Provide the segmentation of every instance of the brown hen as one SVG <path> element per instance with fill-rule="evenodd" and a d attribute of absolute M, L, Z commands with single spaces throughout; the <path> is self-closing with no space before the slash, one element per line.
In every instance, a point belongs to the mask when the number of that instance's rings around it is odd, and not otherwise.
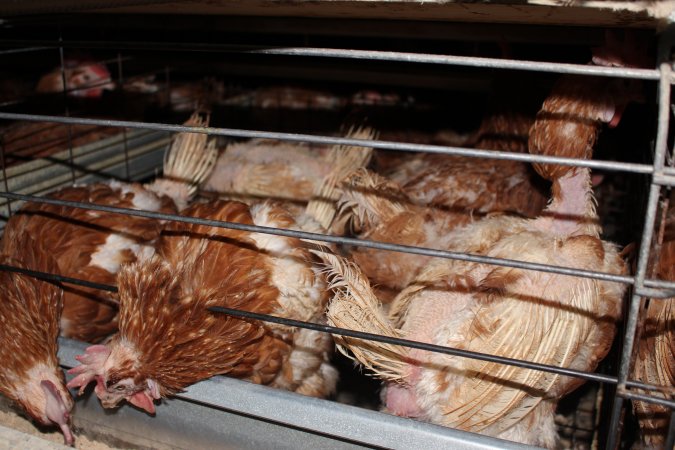
<path fill-rule="evenodd" d="M 55 259 L 59 275 L 110 285 L 115 285 L 116 275 L 122 265 L 133 261 L 142 254 L 154 252 L 152 245 L 161 231 L 161 223 L 151 219 L 42 203 L 27 203 L 9 220 L 5 228 L 2 244 L 4 251 L 16 254 L 19 260 L 24 250 L 17 247 L 21 235 L 28 234 Z M 114 181 L 65 188 L 48 196 L 54 199 L 165 213 L 176 213 L 176 207 L 183 207 L 215 162 L 215 147 L 206 144 L 206 135 L 178 135 L 167 153 L 164 178 L 144 186 Z M 117 329 L 117 296 L 112 293 L 84 287 L 67 285 L 65 289 L 64 307 L 60 322 L 62 336 L 96 343 Z M 188 123 L 199 125 L 205 122 L 195 115 Z"/>
<path fill-rule="evenodd" d="M 67 444 L 73 444 L 73 437 L 69 425 L 73 401 L 65 385 L 64 375 L 58 364 L 57 353 L 57 340 L 59 332 L 58 320 L 62 306 L 62 290 L 56 285 L 21 274 L 2 270 L 0 274 L 0 284 L 2 291 L 2 303 L 0 307 L 0 356 L 2 363 L 0 370 L 0 393 L 16 403 L 36 422 L 42 425 L 57 425 L 62 431 Z M 0 253 L 0 264 L 26 269 L 33 269 L 50 272 L 56 271 L 55 263 L 49 258 L 49 254 L 26 234 L 15 236 L 17 245 Z M 11 250 L 21 249 L 20 256 Z"/>
<path fill-rule="evenodd" d="M 79 358 L 81 365 L 71 371 L 77 375 L 68 385 L 85 387 L 92 379 L 97 381 L 96 392 L 104 407 L 113 407 L 123 399 L 151 413 L 155 411 L 153 400 L 173 394 L 200 380 L 220 374 L 224 374 L 321 398 L 334 390 L 337 374 L 327 361 L 333 345 L 330 336 L 317 332 L 263 324 L 230 317 L 217 316 L 206 310 L 213 305 L 302 320 L 321 321 L 327 298 L 327 291 L 323 274 L 311 262 L 310 245 L 297 239 L 182 223 L 173 223 L 164 228 L 155 256 L 127 266 L 118 275 L 120 298 L 120 330 L 106 346 L 92 346 Z M 317 231 L 319 226 L 308 219 L 301 225 L 285 209 L 268 201 L 249 207 L 243 203 L 217 201 L 209 204 L 195 204 L 184 211 L 185 215 L 245 224 Z"/>
<path fill-rule="evenodd" d="M 668 299 L 655 299 L 646 301 L 642 309 L 645 319 L 644 328 L 640 337 L 634 371 L 634 378 L 645 383 L 672 388 L 675 384 L 675 298 Z M 640 424 L 643 443 L 650 448 L 659 449 L 663 448 L 671 412 L 667 407 L 653 403 L 634 401 L 633 405 Z M 673 203 L 675 196 L 671 196 L 671 206 L 667 214 L 665 233 L 657 266 L 656 277 L 663 280 L 675 281 L 675 207 Z M 666 394 L 651 391 L 650 394 L 667 398 Z"/>
<path fill-rule="evenodd" d="M 445 245 L 444 236 L 453 229 L 494 213 L 505 213 L 536 218 L 547 202 L 535 173 L 528 165 L 517 161 L 495 160 L 436 154 L 417 154 L 404 156 L 390 155 L 377 161 L 381 174 L 359 171 L 348 176 L 341 184 L 340 208 L 342 221 L 351 222 L 352 230 L 365 239 L 408 245 L 441 248 Z M 402 255 L 365 247 L 349 249 L 349 254 L 374 284 L 380 300 L 388 302 L 409 283 L 431 258 L 419 255 Z M 502 151 L 527 152 L 527 140 L 534 117 L 500 108 L 485 116 L 478 130 L 468 136 L 446 136 L 441 143 Z"/>
<path fill-rule="evenodd" d="M 18 237 L 24 234 L 32 236 L 56 260 L 57 274 L 103 284 L 114 285 L 117 272 L 122 264 L 134 261 L 142 252 L 152 252 L 153 241 L 159 236 L 162 227 L 158 221 L 139 217 L 124 217 L 117 214 L 39 203 L 28 203 L 7 222 L 2 243 L 4 251 L 14 251 L 19 259 L 23 250 L 17 248 Z M 65 293 L 63 313 L 60 320 L 61 335 L 71 338 L 95 343 L 117 330 L 117 297 L 114 293 L 80 286 L 64 285 Z M 158 197 L 138 184 L 127 184 L 111 182 L 62 189 L 48 197 L 55 199 L 98 204 L 107 206 L 173 213 L 177 210 L 169 197 Z"/>

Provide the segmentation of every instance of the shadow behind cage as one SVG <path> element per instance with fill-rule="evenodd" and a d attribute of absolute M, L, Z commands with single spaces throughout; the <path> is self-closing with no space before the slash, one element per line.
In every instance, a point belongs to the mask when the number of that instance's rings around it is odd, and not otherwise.
<path fill-rule="evenodd" d="M 24 38 L 22 29 L 37 26 L 28 21 L 13 29 L 6 29 L 1 56 L 15 64 L 15 73 L 35 74 L 41 56 L 61 67 L 57 75 L 65 82 L 65 61 L 69 54 L 89 52 L 110 69 L 116 88 L 95 100 L 74 96 L 72 91 L 36 97 L 29 88 L 17 89 L 18 95 L 2 98 L 1 119 L 16 122 L 2 129 L 2 216 L 9 217 L 27 200 L 176 221 L 195 222 L 194 218 L 44 199 L 42 195 L 66 185 L 108 179 L 145 180 L 157 173 L 172 132 L 206 133 L 225 141 L 259 138 L 318 144 L 363 145 L 385 151 L 421 152 L 589 167 L 610 174 L 633 174 L 647 188 L 644 220 L 633 202 L 636 233 L 631 234 L 628 221 L 616 226 L 623 242 L 640 241 L 634 275 L 618 275 L 342 237 L 319 235 L 290 230 L 268 230 L 250 225 L 246 230 L 366 247 L 606 280 L 633 286 L 617 348 L 596 374 L 448 348 L 232 310 L 227 314 L 368 339 L 390 341 L 415 348 L 563 374 L 590 381 L 578 395 L 586 400 L 574 403 L 571 421 L 562 418 L 558 426 L 567 446 L 580 447 L 630 445 L 636 434 L 628 400 L 642 400 L 673 408 L 672 387 L 666 387 L 664 395 L 654 395 L 660 388 L 630 378 L 643 297 L 659 301 L 672 296 L 675 283 L 653 279 L 648 262 L 659 223 L 658 205 L 675 178 L 669 151 L 672 70 L 670 62 L 671 29 L 661 35 L 658 69 L 603 68 L 583 65 L 564 41 L 599 35 L 582 30 L 552 39 L 562 43 L 560 59 L 553 62 L 538 58 L 537 46 L 522 51 L 532 59 L 494 58 L 495 45 L 484 43 L 493 38 L 489 27 L 485 38 L 462 36 L 451 43 L 430 40 L 401 46 L 378 35 L 362 45 L 358 39 L 340 39 L 341 49 L 328 37 L 316 38 L 317 46 L 297 45 L 293 32 L 280 33 L 288 47 L 266 46 L 244 32 L 219 37 L 223 42 L 204 41 L 144 40 L 137 28 L 137 18 L 129 17 L 128 31 L 135 39 L 120 40 L 118 34 L 93 40 L 80 38 L 86 29 L 76 17 L 39 33 L 39 38 Z M 397 108 L 361 107 L 357 117 L 368 115 L 373 124 L 388 122 L 392 128 L 409 126 L 405 119 L 417 117 L 419 127 L 438 127 L 454 118 L 465 130 L 475 125 L 492 79 L 515 73 L 546 81 L 529 88 L 545 90 L 554 76 L 561 73 L 644 80 L 656 88 L 657 127 L 651 157 L 610 155 L 618 160 L 577 160 L 416 143 L 406 134 L 369 142 L 337 137 L 335 131 L 354 105 L 359 88 L 397 90 Z M 322 400 L 316 400 L 226 378 L 217 378 L 199 383 L 163 405 L 154 419 L 125 406 L 112 415 L 103 414 L 95 397 L 78 402 L 78 425 L 117 446 L 114 429 L 125 429 L 134 445 L 152 447 L 241 447 L 336 448 L 362 446 L 397 448 L 516 448 L 520 445 Z M 196 96 L 217 92 L 222 104 L 214 110 L 212 128 L 178 125 L 195 106 L 190 97 L 178 95 L 181 83 L 214 73 L 224 76 L 224 84 L 208 82 Z M 263 108 L 255 97 L 261 86 L 290 82 L 311 90 L 293 113 L 291 108 Z M 84 348 L 82 343 L 61 339 L 61 365 L 72 368 L 75 354 Z M 443 101 L 460 103 L 473 98 L 474 105 L 450 110 L 437 107 Z M 206 225 L 242 229 L 236 223 L 201 221 Z M 667 446 L 675 440 L 675 427 L 671 418 Z M 267 72 L 272 65 L 280 70 L 271 83 Z M 522 41 L 534 40 L 537 30 L 522 34 Z M 105 81 L 74 89 L 90 90 L 103 86 Z M 318 105 L 311 92 L 321 92 L 325 101 Z M 480 56 L 469 56 L 467 41 Z M 457 53 L 451 56 L 443 44 Z"/>

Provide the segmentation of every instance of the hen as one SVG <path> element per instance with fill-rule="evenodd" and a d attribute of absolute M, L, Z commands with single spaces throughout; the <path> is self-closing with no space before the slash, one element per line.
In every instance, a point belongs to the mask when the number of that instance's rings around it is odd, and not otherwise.
<path fill-rule="evenodd" d="M 675 298 L 648 300 L 642 309 L 645 319 L 645 323 L 639 343 L 634 372 L 635 379 L 652 385 L 671 387 L 675 385 Z M 650 448 L 664 448 L 666 432 L 668 427 L 670 411 L 667 407 L 652 403 L 634 401 L 633 405 L 640 424 L 643 442 Z M 661 280 L 675 281 L 675 206 L 671 206 L 667 214 L 665 233 L 657 266 L 656 276 Z M 675 200 L 675 196 L 671 196 L 671 202 Z"/>
<path fill-rule="evenodd" d="M 0 270 L 0 284 L 2 288 L 2 306 L 0 310 L 0 355 L 2 362 L 0 373 L 0 393 L 16 403 L 36 422 L 43 425 L 56 425 L 61 428 L 67 444 L 72 444 L 73 438 L 69 425 L 73 401 L 65 385 L 64 377 L 57 360 L 57 339 L 59 332 L 58 318 L 62 307 L 62 290 L 55 285 L 21 274 Z M 46 252 L 26 234 L 17 236 L 15 249 L 22 248 L 20 255 L 6 247 L 0 255 L 0 264 L 52 272 L 56 271 L 54 263 Z"/>
<path fill-rule="evenodd" d="M 492 213 L 514 213 L 536 218 L 546 204 L 546 190 L 530 166 L 519 161 L 479 159 L 462 156 L 420 153 L 396 155 L 397 152 L 386 152 L 376 151 L 374 170 L 398 184 L 409 199 L 419 205 L 456 211 L 459 226 L 472 216 L 481 216 Z M 458 134 L 445 130 L 437 133 L 429 144 L 445 145 L 519 153 L 526 153 L 529 131 L 535 119 L 535 115 L 542 98 L 535 94 L 525 96 L 513 92 L 514 86 L 523 85 L 522 80 L 499 81 L 487 111 L 476 130 L 465 134 Z"/>
<path fill-rule="evenodd" d="M 79 358 L 81 365 L 70 371 L 77 375 L 68 385 L 82 389 L 92 380 L 96 381 L 96 393 L 105 407 L 113 407 L 123 399 L 151 413 L 155 410 L 153 400 L 177 393 L 193 383 L 222 373 L 311 396 L 325 397 L 335 389 L 338 372 L 328 363 L 333 345 L 330 336 L 318 332 L 215 316 L 206 309 L 213 306 L 234 308 L 299 320 L 325 322 L 325 308 L 328 292 L 325 278 L 310 251 L 316 245 L 297 239 L 182 223 L 171 223 L 163 231 L 154 256 L 125 267 L 118 276 L 120 300 L 120 330 L 106 346 L 92 346 Z M 218 201 L 190 206 L 184 211 L 185 215 L 216 220 L 321 233 L 325 231 L 321 223 L 331 223 L 335 209 L 332 201 L 335 181 L 344 175 L 344 171 L 368 159 L 372 149 L 336 145 L 327 156 L 333 164 L 304 211 L 291 212 L 281 203 L 270 201 L 247 204 L 234 201 Z"/>
<path fill-rule="evenodd" d="M 232 144 L 221 154 L 211 175 L 201 187 L 208 191 L 213 191 L 234 199 L 253 200 L 263 198 L 273 198 L 304 203 L 311 200 L 321 186 L 322 181 L 335 169 L 336 161 L 341 160 L 345 166 L 344 172 L 367 165 L 370 158 L 370 151 L 365 150 L 352 152 L 352 157 L 348 160 L 342 157 L 343 151 L 342 146 L 325 147 L 309 144 L 281 142 L 263 139 L 255 139 L 247 142 Z M 375 139 L 376 133 L 372 129 L 365 127 L 348 130 L 347 137 L 355 139 Z"/>
<path fill-rule="evenodd" d="M 60 67 L 54 69 L 42 77 L 35 88 L 37 93 L 55 93 L 64 91 L 64 75 L 67 94 L 74 97 L 97 98 L 102 96 L 104 90 L 111 90 L 115 88 L 115 83 L 111 80 L 111 75 L 105 64 L 85 59 L 67 59 L 63 62 L 65 67 L 63 73 Z"/>
<path fill-rule="evenodd" d="M 615 283 L 453 260 L 432 260 L 395 299 L 387 316 L 382 310 L 368 282 L 358 268 L 335 257 L 323 255 L 334 273 L 333 286 L 337 291 L 328 310 L 329 323 L 337 326 L 590 372 L 607 353 L 613 338 L 625 287 Z M 510 366 L 339 337 L 337 339 L 344 352 L 347 347 L 361 363 L 374 370 L 387 383 L 383 397 L 386 410 L 398 415 L 417 418 L 439 424 L 525 443 L 553 447 L 555 443 L 554 410 L 558 399 L 581 384 L 581 380 Z M 445 237 L 445 248 L 466 253 L 621 274 L 626 269 L 614 245 L 600 240 L 588 169 L 539 165 L 536 171 L 553 181 L 552 200 L 540 217 L 532 219 L 503 216 L 490 217 L 451 231 Z M 565 149 L 568 156 L 589 157 L 602 122 L 615 123 L 619 110 L 613 90 L 615 82 L 568 77 L 558 83 L 540 111 L 530 133 L 529 146 L 531 153 L 558 155 Z"/>
<path fill-rule="evenodd" d="M 123 399 L 151 413 L 155 410 L 153 400 L 177 393 L 193 383 L 222 373 L 312 396 L 325 397 L 334 390 L 338 372 L 328 363 L 333 340 L 325 333 L 213 316 L 206 308 L 216 306 L 235 308 L 299 320 L 323 321 L 328 292 L 324 274 L 318 268 L 310 251 L 316 244 L 290 238 L 182 223 L 171 223 L 163 230 L 154 256 L 125 267 L 117 277 L 120 300 L 120 330 L 107 345 L 90 347 L 79 359 L 82 364 L 71 372 L 77 375 L 68 385 L 84 388 L 90 381 L 97 380 L 96 393 L 105 407 L 113 407 Z M 279 202 L 269 201 L 246 204 L 234 201 L 218 201 L 190 206 L 184 211 L 186 215 L 208 219 L 314 232 L 325 232 L 322 223 L 331 223 L 334 212 L 334 183 L 348 170 L 367 161 L 372 149 L 336 145 L 327 156 L 333 163 L 305 210 L 292 212 Z"/>
<path fill-rule="evenodd" d="M 302 320 L 321 321 L 328 293 L 323 273 L 313 266 L 308 244 L 297 239 L 182 223 L 171 223 L 163 231 L 154 256 L 124 267 L 118 277 L 120 301 L 120 330 L 108 344 L 89 347 L 85 355 L 77 358 L 82 364 L 70 371 L 77 375 L 67 386 L 84 388 L 91 380 L 97 380 L 96 392 L 104 407 L 114 407 L 123 399 L 151 413 L 155 411 L 153 400 L 179 392 L 189 385 L 218 374 L 224 374 L 313 396 L 327 396 L 335 387 L 337 372 L 327 361 L 333 345 L 330 336 L 318 332 L 264 324 L 228 317 L 219 317 L 207 311 L 207 307 L 220 306 Z M 286 210 L 271 202 L 263 202 L 250 207 L 240 202 L 217 201 L 189 206 L 183 213 L 190 216 L 264 226 L 318 231 L 319 226 L 308 218 L 299 224 Z"/>
<path fill-rule="evenodd" d="M 55 259 L 59 274 L 113 286 L 120 265 L 135 260 L 139 255 L 153 252 L 152 243 L 159 235 L 161 224 L 151 219 L 42 203 L 28 203 L 9 220 L 5 228 L 2 246 L 6 252 L 11 251 L 19 259 L 24 249 L 17 248 L 21 235 L 28 234 Z M 114 181 L 65 188 L 49 196 L 54 199 L 91 203 L 116 207 L 171 213 L 184 206 L 196 187 L 214 164 L 216 153 L 212 145 L 206 146 L 206 135 L 178 135 L 167 154 L 164 178 L 145 186 Z M 117 300 L 114 294 L 89 288 L 70 286 L 65 287 L 64 307 L 60 323 L 63 336 L 95 343 L 117 329 Z M 196 115 L 189 123 L 203 123 Z"/>

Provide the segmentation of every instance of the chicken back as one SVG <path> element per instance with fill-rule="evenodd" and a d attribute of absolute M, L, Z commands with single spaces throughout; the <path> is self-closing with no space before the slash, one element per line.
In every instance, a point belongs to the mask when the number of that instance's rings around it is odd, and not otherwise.
<path fill-rule="evenodd" d="M 134 261 L 141 253 L 153 251 L 152 243 L 159 235 L 161 228 L 159 222 L 150 219 L 42 203 L 28 203 L 9 220 L 5 229 L 2 246 L 5 252 L 23 253 L 29 249 L 17 249 L 18 236 L 28 233 L 56 260 L 57 274 L 103 284 L 114 285 L 116 275 L 122 264 Z M 64 307 L 60 322 L 61 334 L 67 337 L 94 343 L 117 330 L 117 297 L 114 293 L 86 287 L 67 285 L 65 289 Z M 169 197 L 159 197 L 144 189 L 141 185 L 110 182 L 66 188 L 49 195 L 53 199 L 91 203 L 122 208 L 141 209 L 171 213 L 176 211 Z"/>
<path fill-rule="evenodd" d="M 152 219 L 50 204 L 28 202 L 6 225 L 2 247 L 5 253 L 19 255 L 30 250 L 19 247 L 20 236 L 27 233 L 54 258 L 60 275 L 113 286 L 121 265 L 134 261 L 140 255 L 154 252 L 153 246 L 161 231 L 161 222 Z M 65 188 L 50 195 L 52 199 L 155 212 L 174 213 L 186 204 L 196 190 L 196 186 L 209 174 L 215 163 L 216 153 L 215 147 L 204 134 L 178 133 L 165 154 L 164 177 L 145 185 L 113 181 Z M 95 343 L 117 330 L 117 296 L 113 293 L 85 287 L 68 285 L 65 289 L 64 308 L 60 324 L 63 336 Z M 196 112 L 185 124 L 192 125 L 208 125 L 208 116 L 204 119 Z"/>

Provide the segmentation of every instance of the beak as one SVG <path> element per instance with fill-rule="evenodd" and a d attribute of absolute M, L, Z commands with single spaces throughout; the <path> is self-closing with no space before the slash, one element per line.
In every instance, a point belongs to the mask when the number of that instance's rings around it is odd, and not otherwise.
<path fill-rule="evenodd" d="M 128 402 L 137 407 L 144 410 L 150 414 L 154 415 L 156 411 L 153 399 L 145 390 L 138 392 L 127 398 Z"/>

